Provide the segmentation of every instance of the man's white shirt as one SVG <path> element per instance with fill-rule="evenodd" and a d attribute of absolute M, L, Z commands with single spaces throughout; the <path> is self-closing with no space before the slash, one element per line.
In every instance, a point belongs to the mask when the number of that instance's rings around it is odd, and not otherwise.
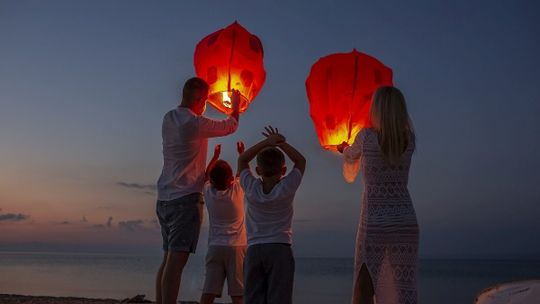
<path fill-rule="evenodd" d="M 162 129 L 163 147 L 163 156 L 164 160 L 162 172 L 157 184 L 158 190 L 158 200 L 163 201 L 168 201 L 176 199 L 192 193 L 201 193 L 205 182 L 205 175 L 208 144 L 208 138 L 224 136 L 235 132 L 238 126 L 238 121 L 232 117 L 222 120 L 215 120 L 202 116 L 198 116 L 189 109 L 184 107 L 179 107 L 166 113 L 163 119 Z"/>

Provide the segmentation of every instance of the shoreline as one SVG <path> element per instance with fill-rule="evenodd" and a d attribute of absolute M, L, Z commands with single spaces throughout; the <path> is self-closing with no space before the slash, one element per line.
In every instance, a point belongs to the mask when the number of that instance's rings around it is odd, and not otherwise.
<path fill-rule="evenodd" d="M 0 294 L 0 303 L 5 304 L 110 304 L 131 303 L 135 304 L 150 303 L 156 303 L 145 298 L 145 295 L 139 295 L 121 300 L 117 299 L 101 298 L 70 297 L 54 296 L 32 296 L 13 294 Z M 198 302 L 192 301 L 178 301 L 177 304 L 198 304 Z"/>

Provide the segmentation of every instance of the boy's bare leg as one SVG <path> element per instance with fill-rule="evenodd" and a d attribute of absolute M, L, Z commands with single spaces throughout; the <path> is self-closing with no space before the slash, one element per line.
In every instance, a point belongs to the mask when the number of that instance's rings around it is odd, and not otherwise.
<path fill-rule="evenodd" d="M 176 304 L 178 296 L 182 273 L 183 269 L 186 264 L 189 257 L 189 252 L 169 251 L 166 263 L 163 272 L 161 284 L 162 300 L 162 304 Z"/>
<path fill-rule="evenodd" d="M 235 304 L 241 304 L 245 303 L 243 301 L 243 296 L 231 296 L 232 303 Z"/>
<path fill-rule="evenodd" d="M 213 304 L 216 296 L 212 294 L 205 293 L 201 295 L 200 304 Z"/>
<path fill-rule="evenodd" d="M 156 277 L 155 288 L 156 300 L 156 304 L 162 304 L 162 292 L 161 285 L 163 273 L 164 268 L 166 263 L 168 252 L 169 251 L 165 251 L 164 254 L 162 262 L 160 266 Z"/>

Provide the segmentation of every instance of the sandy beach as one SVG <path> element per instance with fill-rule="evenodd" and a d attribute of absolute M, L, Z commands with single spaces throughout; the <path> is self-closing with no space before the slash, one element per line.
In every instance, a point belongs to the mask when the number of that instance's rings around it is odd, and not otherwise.
<path fill-rule="evenodd" d="M 131 298 L 127 298 L 122 300 L 114 299 L 85 298 L 79 297 L 62 297 L 40 296 L 30 296 L 7 294 L 0 294 L 0 303 L 7 304 L 107 304 L 130 303 L 155 303 L 146 299 L 144 295 L 138 295 Z M 179 301 L 178 304 L 198 304 L 198 302 L 188 301 Z"/>

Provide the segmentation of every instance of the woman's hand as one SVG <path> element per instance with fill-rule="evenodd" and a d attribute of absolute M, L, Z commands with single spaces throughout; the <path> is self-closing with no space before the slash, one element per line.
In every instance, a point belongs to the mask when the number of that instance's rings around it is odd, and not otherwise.
<path fill-rule="evenodd" d="M 273 146 L 278 146 L 286 142 L 286 139 L 282 134 L 281 135 L 276 127 L 275 129 L 270 125 L 264 128 L 266 132 L 262 132 L 263 136 L 265 136 L 269 144 Z"/>
<path fill-rule="evenodd" d="M 337 150 L 341 153 L 343 153 L 344 149 L 350 145 L 348 143 L 344 141 L 345 142 L 343 142 L 337 146 Z"/>

